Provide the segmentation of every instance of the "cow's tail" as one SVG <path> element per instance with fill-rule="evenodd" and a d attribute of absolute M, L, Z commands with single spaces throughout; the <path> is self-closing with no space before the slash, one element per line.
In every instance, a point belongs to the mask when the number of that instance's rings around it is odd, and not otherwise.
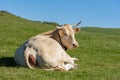
<path fill-rule="evenodd" d="M 36 53 L 34 49 L 31 47 L 26 47 L 25 52 L 24 50 L 24 55 L 27 66 L 31 69 L 35 69 L 36 61 L 36 57 L 35 53 Z"/>

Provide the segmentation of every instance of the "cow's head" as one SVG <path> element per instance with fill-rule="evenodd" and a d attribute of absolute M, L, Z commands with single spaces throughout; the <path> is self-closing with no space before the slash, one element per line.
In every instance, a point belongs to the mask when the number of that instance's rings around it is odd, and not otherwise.
<path fill-rule="evenodd" d="M 78 43 L 75 39 L 75 33 L 76 33 L 80 32 L 80 28 L 76 27 L 72 27 L 72 25 L 67 24 L 63 25 L 63 26 L 58 28 L 59 30 L 58 31 L 60 32 L 58 32 L 60 36 L 61 43 L 63 44 L 65 49 L 68 50 L 66 49 L 70 49 L 78 47 Z"/>

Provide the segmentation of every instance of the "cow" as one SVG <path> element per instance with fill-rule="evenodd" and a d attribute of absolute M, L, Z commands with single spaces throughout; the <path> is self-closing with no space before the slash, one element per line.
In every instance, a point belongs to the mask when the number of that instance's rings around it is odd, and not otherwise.
<path fill-rule="evenodd" d="M 47 32 L 42 33 L 32 37 L 24 43 L 17 49 L 15 54 L 14 59 L 17 65 L 21 66 L 28 67 L 31 69 L 36 69 L 34 68 L 41 67 L 42 69 L 43 65 L 45 68 L 43 69 L 48 70 L 60 70 L 67 71 L 71 69 L 75 69 L 77 66 L 78 65 L 74 63 L 75 60 L 79 60 L 76 58 L 69 57 L 71 56 L 67 54 L 66 50 L 70 49 L 74 49 L 74 48 L 78 47 L 78 44 L 76 40 L 75 39 L 74 34 L 78 32 L 80 32 L 80 28 L 76 27 L 72 27 L 72 25 L 68 24 L 66 24 L 60 27 L 57 27 L 55 30 Z M 80 21 L 76 26 L 81 23 Z"/>

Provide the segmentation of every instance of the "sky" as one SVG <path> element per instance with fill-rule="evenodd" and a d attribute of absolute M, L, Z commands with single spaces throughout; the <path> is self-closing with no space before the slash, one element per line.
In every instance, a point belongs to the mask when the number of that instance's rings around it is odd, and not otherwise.
<path fill-rule="evenodd" d="M 4 10 L 16 15 L 30 20 L 41 21 L 56 22 L 61 25 L 66 24 L 75 24 L 80 21 L 82 21 L 80 27 L 84 27 L 89 26 L 94 27 L 111 28 L 120 28 L 120 0 L 0 0 L 0 10 Z"/>

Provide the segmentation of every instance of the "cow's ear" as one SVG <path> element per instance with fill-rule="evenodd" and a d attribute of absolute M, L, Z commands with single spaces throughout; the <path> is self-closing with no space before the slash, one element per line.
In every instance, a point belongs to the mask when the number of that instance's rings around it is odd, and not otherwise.
<path fill-rule="evenodd" d="M 64 31 L 61 29 L 59 29 L 59 35 L 62 36 L 64 35 Z"/>
<path fill-rule="evenodd" d="M 81 31 L 81 29 L 79 28 L 73 28 L 74 32 L 77 33 Z"/>
<path fill-rule="evenodd" d="M 64 28 L 59 28 L 59 34 L 60 36 L 64 36 L 66 32 Z"/>

